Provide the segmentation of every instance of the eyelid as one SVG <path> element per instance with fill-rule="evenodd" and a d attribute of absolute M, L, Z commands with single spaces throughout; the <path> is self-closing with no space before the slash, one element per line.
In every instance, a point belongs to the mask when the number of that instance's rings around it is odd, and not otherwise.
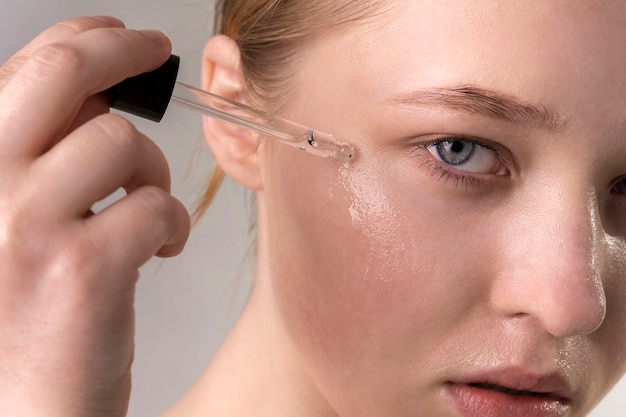
<path fill-rule="evenodd" d="M 429 135 L 422 135 L 416 138 L 420 141 L 420 146 L 428 147 L 443 142 L 453 140 L 467 140 L 491 150 L 499 154 L 504 147 L 492 141 L 478 137 L 460 134 L 431 134 Z"/>

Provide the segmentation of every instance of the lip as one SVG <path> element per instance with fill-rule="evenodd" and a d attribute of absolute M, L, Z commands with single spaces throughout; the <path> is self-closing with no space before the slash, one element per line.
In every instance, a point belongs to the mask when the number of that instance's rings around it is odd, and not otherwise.
<path fill-rule="evenodd" d="M 452 381 L 448 381 L 445 385 L 446 394 L 463 417 L 565 417 L 571 409 L 572 390 L 566 379 L 556 372 L 547 374 L 538 374 L 515 368 L 471 374 Z"/>

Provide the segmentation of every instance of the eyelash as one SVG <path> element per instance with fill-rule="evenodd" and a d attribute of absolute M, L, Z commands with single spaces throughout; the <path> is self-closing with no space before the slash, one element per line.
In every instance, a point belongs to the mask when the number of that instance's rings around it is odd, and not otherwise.
<path fill-rule="evenodd" d="M 460 135 L 456 136 L 452 135 L 448 136 L 443 136 L 437 135 L 437 139 L 413 145 L 413 149 L 411 153 L 413 157 L 419 157 L 425 160 L 420 164 L 420 168 L 432 168 L 431 177 L 437 177 L 436 180 L 448 184 L 451 180 L 455 182 L 455 189 L 462 185 L 466 191 L 481 186 L 485 179 L 484 176 L 489 174 L 473 174 L 456 170 L 433 156 L 428 149 L 433 146 L 447 142 L 454 141 L 467 141 L 487 149 L 495 153 L 499 161 L 502 162 L 502 154 L 505 152 L 501 146 L 492 142 L 479 138 Z"/>

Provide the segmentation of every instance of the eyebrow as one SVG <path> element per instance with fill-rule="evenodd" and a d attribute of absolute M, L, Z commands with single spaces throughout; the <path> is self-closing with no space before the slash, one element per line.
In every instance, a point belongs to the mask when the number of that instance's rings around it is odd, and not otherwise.
<path fill-rule="evenodd" d="M 523 103 L 517 98 L 491 90 L 470 85 L 461 85 L 452 87 L 436 88 L 415 91 L 392 98 L 391 103 L 402 104 L 423 107 L 443 107 L 481 115 L 511 123 L 526 125 L 554 130 L 562 128 L 565 123 L 565 119 L 541 105 L 532 105 Z"/>

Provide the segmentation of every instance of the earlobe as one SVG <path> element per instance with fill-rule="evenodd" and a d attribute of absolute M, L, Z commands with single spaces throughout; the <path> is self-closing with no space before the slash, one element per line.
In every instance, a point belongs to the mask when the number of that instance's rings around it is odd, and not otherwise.
<path fill-rule="evenodd" d="M 224 171 L 228 175 L 248 188 L 255 190 L 260 190 L 262 186 L 258 162 L 258 135 L 247 129 L 207 117 L 203 117 L 203 129 L 206 140 L 216 161 Z M 202 66 L 201 85 L 202 89 L 226 98 L 246 104 L 245 85 L 241 68 L 239 48 L 231 38 L 223 35 L 217 35 L 208 41 L 204 49 Z"/>

